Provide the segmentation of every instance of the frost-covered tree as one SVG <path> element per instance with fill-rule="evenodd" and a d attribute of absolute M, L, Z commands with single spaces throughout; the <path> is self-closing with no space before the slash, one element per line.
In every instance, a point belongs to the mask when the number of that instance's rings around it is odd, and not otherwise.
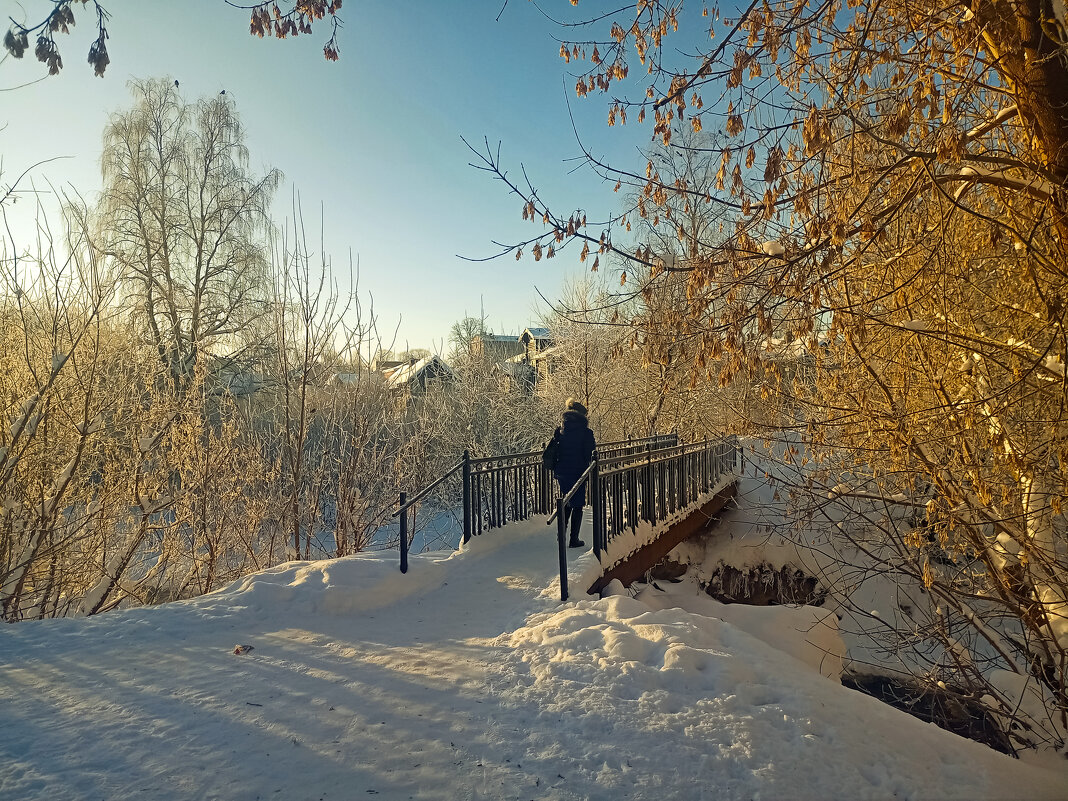
<path fill-rule="evenodd" d="M 103 187 L 99 203 L 97 247 L 119 266 L 126 298 L 176 388 L 191 377 L 203 347 L 211 341 L 233 336 L 262 312 L 267 271 L 268 209 L 280 175 L 274 170 L 260 176 L 249 171 L 244 135 L 233 101 L 223 94 L 193 103 L 186 102 L 169 79 L 132 81 L 133 107 L 113 116 L 104 132 Z"/>
<path fill-rule="evenodd" d="M 450 361 L 457 362 L 472 359 L 472 342 L 479 337 L 489 336 L 493 334 L 492 330 L 486 323 L 485 316 L 475 317 L 468 315 L 457 321 L 450 328 L 448 339 L 450 348 L 449 355 Z"/>

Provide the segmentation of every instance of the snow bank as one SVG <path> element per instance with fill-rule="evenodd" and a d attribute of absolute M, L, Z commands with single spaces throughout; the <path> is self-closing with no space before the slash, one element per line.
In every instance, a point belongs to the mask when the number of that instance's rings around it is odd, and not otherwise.
<path fill-rule="evenodd" d="M 587 798 L 719 798 L 861 799 L 980 798 L 1012 797 L 1021 792 L 1001 770 L 1012 761 L 970 741 L 955 737 L 818 675 L 842 651 L 831 626 L 803 647 L 800 660 L 786 657 L 778 646 L 807 611 L 725 606 L 708 599 L 707 612 L 734 614 L 734 623 L 675 607 L 651 608 L 676 600 L 672 593 L 646 588 L 633 599 L 614 582 L 603 599 L 582 601 L 530 617 L 524 626 L 497 640 L 510 650 L 496 673 L 514 684 L 515 704 L 543 710 L 537 720 L 555 722 L 572 770 L 560 776 L 587 778 Z M 1028 792 L 1060 794 L 1054 775 L 1039 771 L 1051 784 L 1031 784 Z M 673 778 L 649 776 L 651 765 L 675 765 Z M 824 665 L 812 665 L 817 640 L 825 644 Z M 947 737 L 953 741 L 955 754 L 946 752 Z M 535 733 L 527 740 L 542 743 Z"/>

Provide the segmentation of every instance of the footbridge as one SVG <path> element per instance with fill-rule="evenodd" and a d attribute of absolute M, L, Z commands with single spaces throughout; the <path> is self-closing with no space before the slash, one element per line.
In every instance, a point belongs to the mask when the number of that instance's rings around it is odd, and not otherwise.
<path fill-rule="evenodd" d="M 556 527 L 561 575 L 561 599 L 568 599 L 564 509 L 573 494 L 585 485 L 592 510 L 592 549 L 601 566 L 600 578 L 584 591 L 597 592 L 615 578 L 628 585 L 651 568 L 681 542 L 707 525 L 735 494 L 742 456 L 735 437 L 682 443 L 676 434 L 599 444 L 587 470 L 568 494 L 561 498 L 554 476 L 542 466 L 541 451 L 474 458 L 466 450 L 461 461 L 432 484 L 410 497 L 402 491 L 395 516 L 400 520 L 400 570 L 407 573 L 410 523 L 417 504 L 448 481 L 458 479 L 463 511 L 463 542 L 516 521 L 544 515 Z"/>

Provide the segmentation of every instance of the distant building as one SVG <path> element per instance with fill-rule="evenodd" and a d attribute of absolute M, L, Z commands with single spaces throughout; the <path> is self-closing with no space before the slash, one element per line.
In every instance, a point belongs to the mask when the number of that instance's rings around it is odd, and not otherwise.
<path fill-rule="evenodd" d="M 431 385 L 451 382 L 455 377 L 453 369 L 435 354 L 418 360 L 413 359 L 395 366 L 383 369 L 382 373 L 388 389 L 397 392 L 407 391 L 412 394 L 418 394 L 425 391 Z"/>
<path fill-rule="evenodd" d="M 375 360 L 371 365 L 372 371 L 383 374 L 388 370 L 408 364 L 410 360 L 383 360 Z"/>
<path fill-rule="evenodd" d="M 551 347 L 554 344 L 548 328 L 538 327 L 533 328 L 526 328 L 519 338 L 519 341 L 522 346 L 523 350 L 529 360 L 533 360 L 535 356 Z"/>
<path fill-rule="evenodd" d="M 357 386 L 362 382 L 367 380 L 364 373 L 340 372 L 332 373 L 327 382 L 327 386 Z"/>
<path fill-rule="evenodd" d="M 550 375 L 553 366 L 552 361 L 556 351 L 548 328 L 527 328 L 518 338 L 521 351 L 505 361 L 500 365 L 503 373 L 510 377 L 513 383 L 529 392 L 535 391 L 540 383 Z"/>
<path fill-rule="evenodd" d="M 533 371 L 533 389 L 537 389 L 538 385 L 546 379 L 554 370 L 554 358 L 560 354 L 552 338 L 549 329 L 539 327 L 537 328 L 527 328 L 523 333 L 520 338 L 524 345 L 526 358 Z"/>
<path fill-rule="evenodd" d="M 487 334 L 474 337 L 470 343 L 470 354 L 473 359 L 493 364 L 503 362 L 523 352 L 524 347 L 520 342 L 520 336 Z"/>
<path fill-rule="evenodd" d="M 526 361 L 526 354 L 519 354 L 495 365 L 495 368 L 500 376 L 502 389 L 519 390 L 529 393 L 533 391 L 535 380 L 534 367 Z"/>

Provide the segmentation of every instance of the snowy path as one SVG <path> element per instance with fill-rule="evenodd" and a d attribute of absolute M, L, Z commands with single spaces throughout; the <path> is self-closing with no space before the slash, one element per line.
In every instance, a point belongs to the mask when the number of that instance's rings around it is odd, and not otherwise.
<path fill-rule="evenodd" d="M 1065 797 L 1065 776 L 1014 761 L 903 715 L 826 679 L 807 665 L 714 616 L 713 601 L 704 615 L 623 597 L 558 604 L 554 538 L 540 520 L 484 536 L 462 554 L 414 556 L 408 576 L 398 574 L 395 553 L 281 566 L 202 599 L 89 619 L 20 624 L 0 629 L 0 798 L 7 799 L 473 799 L 1028 798 Z M 574 594 L 593 557 L 571 552 Z M 812 611 L 780 609 L 778 619 L 812 627 Z M 247 655 L 231 653 L 238 643 L 255 646 Z"/>

